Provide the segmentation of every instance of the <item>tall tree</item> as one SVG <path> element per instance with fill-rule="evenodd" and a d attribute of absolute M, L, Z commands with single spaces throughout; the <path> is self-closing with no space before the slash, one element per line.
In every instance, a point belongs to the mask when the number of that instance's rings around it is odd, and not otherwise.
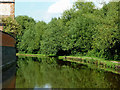
<path fill-rule="evenodd" d="M 120 48 L 119 49 L 120 43 L 120 31 L 118 27 L 118 9 L 119 5 L 118 2 L 110 2 L 109 4 L 105 5 L 104 6 L 101 10 L 100 10 L 102 14 L 101 15 L 101 19 L 99 20 L 99 24 L 96 26 L 97 32 L 94 36 L 94 41 L 93 46 L 101 51 L 102 51 L 101 54 L 102 54 L 107 58 L 117 59 L 119 58 Z"/>

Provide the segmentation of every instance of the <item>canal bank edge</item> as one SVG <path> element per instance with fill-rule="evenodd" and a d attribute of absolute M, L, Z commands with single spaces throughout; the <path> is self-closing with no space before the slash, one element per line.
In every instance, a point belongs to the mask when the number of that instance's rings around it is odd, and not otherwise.
<path fill-rule="evenodd" d="M 111 61 L 103 60 L 99 60 L 95 58 L 87 57 L 78 57 L 64 56 L 60 56 L 59 59 L 63 59 L 64 61 L 68 61 L 82 64 L 86 65 L 91 68 L 93 69 L 97 69 L 106 71 L 111 72 L 118 74 L 120 74 L 120 63 L 118 62 L 117 64 L 115 60 L 115 62 Z"/>
<path fill-rule="evenodd" d="M 17 53 L 16 56 L 20 56 L 35 57 L 57 57 L 59 59 L 63 59 L 61 60 L 66 61 L 78 63 L 86 65 L 90 66 L 89 67 L 94 69 L 95 67 L 97 69 L 106 71 L 118 74 L 120 74 L 120 62 L 115 61 L 111 61 L 100 59 L 96 58 L 98 59 L 90 57 L 75 56 L 58 56 L 50 55 L 36 54 L 23 54 Z"/>

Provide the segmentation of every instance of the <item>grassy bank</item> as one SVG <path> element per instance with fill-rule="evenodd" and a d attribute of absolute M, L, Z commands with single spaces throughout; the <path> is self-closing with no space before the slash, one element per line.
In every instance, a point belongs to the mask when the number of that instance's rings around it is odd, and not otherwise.
<path fill-rule="evenodd" d="M 94 57 L 79 56 L 58 56 L 58 59 L 63 59 L 61 60 L 67 61 L 79 63 L 81 64 L 81 63 L 88 66 L 89 67 L 94 69 L 98 69 L 107 71 L 112 72 L 118 74 L 120 74 L 120 62 L 117 62 L 113 60 L 112 61 L 110 60 L 105 60 L 100 58 Z M 17 53 L 16 55 L 18 56 L 22 56 L 37 57 L 54 57 L 56 56 L 52 55 L 47 56 L 49 55 L 37 54 L 21 54 Z"/>
<path fill-rule="evenodd" d="M 48 55 L 38 54 L 28 54 L 20 53 L 16 53 L 16 56 L 22 56 L 35 57 L 46 57 Z"/>
<path fill-rule="evenodd" d="M 99 69 L 112 72 L 118 74 L 120 74 L 120 62 L 117 62 L 113 60 L 113 61 L 106 60 L 98 58 L 89 57 L 83 56 L 59 56 L 59 59 L 63 59 L 64 61 L 68 61 L 72 62 L 81 63 L 86 65 L 91 68 L 96 69 L 94 68 Z"/>

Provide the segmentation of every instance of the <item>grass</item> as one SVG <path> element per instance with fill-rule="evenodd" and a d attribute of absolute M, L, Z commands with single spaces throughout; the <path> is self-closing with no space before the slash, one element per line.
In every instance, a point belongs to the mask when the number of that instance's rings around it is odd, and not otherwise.
<path fill-rule="evenodd" d="M 103 70 L 112 72 L 118 74 L 120 74 L 120 67 L 119 69 L 119 73 L 117 70 L 116 72 L 117 68 L 115 67 L 120 66 L 120 63 L 114 63 L 110 61 L 99 58 L 88 57 L 84 56 L 59 56 L 59 59 L 65 59 L 63 60 L 73 62 L 80 63 L 84 64 L 92 68 L 102 69 Z"/>
<path fill-rule="evenodd" d="M 110 69 L 112 68 L 104 68 L 102 65 L 102 67 L 98 65 L 99 66 L 92 65 L 94 64 L 86 63 L 77 61 L 69 60 L 65 60 L 64 58 L 64 61 L 76 62 L 77 63 L 86 65 L 90 68 L 99 70 L 99 71 L 103 70 L 104 71 L 112 72 L 118 74 L 120 74 L 120 73 L 114 70 L 114 68 Z"/>
<path fill-rule="evenodd" d="M 118 73 L 118 71 L 116 71 L 116 66 L 120 66 L 120 63 L 115 63 L 111 62 L 111 60 L 104 60 L 106 59 L 94 57 L 80 56 L 58 56 L 58 58 L 64 60 L 64 61 L 68 61 L 72 62 L 81 63 L 85 65 L 86 65 L 91 68 L 95 68 L 107 71 L 114 72 L 112 73 L 120 74 L 120 72 Z M 27 54 L 21 53 L 23 54 L 18 53 L 15 55 L 19 56 L 23 56 L 34 57 L 55 57 L 55 55 L 51 55 L 37 54 Z M 116 61 L 114 60 L 112 60 L 112 61 Z"/>
<path fill-rule="evenodd" d="M 24 53 L 16 53 L 16 56 L 22 56 L 35 57 L 46 57 L 48 55 L 40 54 L 30 54 L 26 53 L 28 54 Z"/>
<path fill-rule="evenodd" d="M 106 60 L 102 58 L 94 57 L 82 56 L 59 56 L 59 58 L 63 59 L 61 58 L 66 57 L 71 58 L 69 57 L 77 58 L 86 59 L 96 61 L 96 60 L 99 61 L 110 64 L 114 63 L 110 61 L 116 61 L 114 60 Z"/>

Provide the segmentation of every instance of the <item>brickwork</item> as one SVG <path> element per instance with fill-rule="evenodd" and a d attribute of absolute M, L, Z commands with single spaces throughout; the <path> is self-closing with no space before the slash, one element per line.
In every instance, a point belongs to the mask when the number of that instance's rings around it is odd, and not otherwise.
<path fill-rule="evenodd" d="M 15 4 L 13 3 L 12 2 L 10 6 L 11 8 L 10 16 L 14 18 L 15 16 L 14 12 L 15 14 Z"/>
<path fill-rule="evenodd" d="M 14 20 L 15 14 L 15 0 L 0 0 L 0 18 L 10 17 L 8 16 L 11 16 Z M 0 25 L 0 30 L 4 31 L 3 30 L 3 26 Z"/>
<path fill-rule="evenodd" d="M 0 30 L 3 30 L 3 26 L 0 26 Z"/>
<path fill-rule="evenodd" d="M 15 13 L 15 0 L 9 0 L 11 1 L 7 0 L 0 0 L 0 8 L 1 14 L 0 12 L 0 17 L 8 16 L 12 16 L 14 19 Z"/>
<path fill-rule="evenodd" d="M 0 31 L 0 46 L 6 46 L 11 47 L 15 47 L 15 43 L 16 43 L 14 38 L 8 34 L 4 33 Z"/>

